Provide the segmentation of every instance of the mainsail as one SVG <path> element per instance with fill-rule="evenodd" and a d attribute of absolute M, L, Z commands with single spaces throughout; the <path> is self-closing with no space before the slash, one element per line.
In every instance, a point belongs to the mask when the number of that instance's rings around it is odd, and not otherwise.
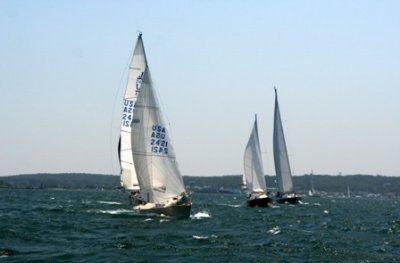
<path fill-rule="evenodd" d="M 273 142 L 273 147 L 275 168 L 278 184 L 278 188 L 279 192 L 284 193 L 293 192 L 293 187 L 292 178 L 288 156 L 284 134 L 281 119 L 278 102 L 277 94 L 277 90 L 275 88 L 275 102 L 274 119 Z"/>
<path fill-rule="evenodd" d="M 121 186 L 128 190 L 139 190 L 139 185 L 132 156 L 131 127 L 134 107 L 139 93 L 140 93 L 141 85 L 143 74 L 147 65 L 147 61 L 144 48 L 141 34 L 139 34 L 129 69 L 128 77 L 124 99 L 124 103 L 120 135 L 119 147 L 118 147 L 121 170 Z"/>
<path fill-rule="evenodd" d="M 141 85 L 141 89 L 139 94 L 133 111 L 132 132 L 132 147 L 133 159 L 140 186 L 141 195 L 145 201 L 152 203 L 161 204 L 165 203 L 169 199 L 175 197 L 185 192 L 183 180 L 178 167 L 168 130 L 165 124 L 159 104 L 154 90 L 149 68 L 146 66 Z"/>
<path fill-rule="evenodd" d="M 251 134 L 246 147 L 244 155 L 244 180 L 247 186 L 251 192 L 266 192 L 266 186 L 263 167 L 258 132 L 257 120 L 257 116 L 256 116 Z"/>

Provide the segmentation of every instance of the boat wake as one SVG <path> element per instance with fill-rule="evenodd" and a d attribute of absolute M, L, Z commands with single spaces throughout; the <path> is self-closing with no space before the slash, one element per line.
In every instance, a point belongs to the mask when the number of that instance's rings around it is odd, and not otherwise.
<path fill-rule="evenodd" d="M 154 220 L 158 218 L 151 218 L 147 216 L 147 218 L 142 221 L 145 222 L 149 222 L 156 221 Z M 160 224 L 161 223 L 168 222 L 172 221 L 169 219 L 159 219 Z M 153 216 L 155 217 L 158 215 Z"/>
<path fill-rule="evenodd" d="M 209 213 L 205 212 L 199 212 L 195 214 L 190 216 L 191 219 L 198 219 L 211 218 L 211 215 Z"/>
<path fill-rule="evenodd" d="M 132 210 L 124 209 L 114 209 L 112 210 L 88 210 L 89 213 L 93 213 L 108 214 L 114 215 L 125 214 L 134 214 L 136 213 Z"/>

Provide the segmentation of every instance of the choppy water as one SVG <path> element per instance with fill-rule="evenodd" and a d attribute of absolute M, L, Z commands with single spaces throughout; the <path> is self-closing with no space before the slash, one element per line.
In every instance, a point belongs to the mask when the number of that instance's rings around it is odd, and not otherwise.
<path fill-rule="evenodd" d="M 282 205 L 271 208 L 246 208 L 244 195 L 222 194 L 194 194 L 191 219 L 184 220 L 175 220 L 162 217 L 151 217 L 135 214 L 130 208 L 126 194 L 117 191 L 39 190 L 24 190 L 0 189 L 0 261 L 9 262 L 34 261 L 71 262 L 400 262 L 400 200 L 384 199 L 342 198 L 343 199 L 304 198 L 303 204 L 295 206 L 289 205 Z"/>

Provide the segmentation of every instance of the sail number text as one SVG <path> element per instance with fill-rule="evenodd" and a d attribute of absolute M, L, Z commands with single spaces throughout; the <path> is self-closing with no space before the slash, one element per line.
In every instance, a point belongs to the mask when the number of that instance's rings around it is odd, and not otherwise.
<path fill-rule="evenodd" d="M 151 152 L 155 153 L 164 154 L 168 154 L 168 142 L 166 139 L 166 128 L 160 125 L 154 125 L 152 126 L 151 141 Z"/>
<path fill-rule="evenodd" d="M 130 100 L 124 100 L 124 106 L 122 120 L 122 125 L 125 127 L 131 127 L 132 119 L 133 115 L 134 101 Z"/>

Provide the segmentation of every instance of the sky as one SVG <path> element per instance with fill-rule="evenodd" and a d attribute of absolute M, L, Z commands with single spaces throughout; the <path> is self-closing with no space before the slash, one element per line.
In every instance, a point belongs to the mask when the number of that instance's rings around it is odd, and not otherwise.
<path fill-rule="evenodd" d="M 149 65 L 157 92 L 172 133 L 172 141 L 182 175 L 214 176 L 242 174 L 244 150 L 252 128 L 255 113 L 258 117 L 258 123 L 265 173 L 275 175 L 272 148 L 274 85 L 278 90 L 281 114 L 293 174 L 362 174 L 400 176 L 400 33 L 400 1 L 316 1 L 242 1 L 204 0 L 200 1 L 64 0 L 1 0 L 0 8 L 0 176 L 44 172 L 50 173 L 75 172 L 119 174 L 117 145 L 127 71 L 138 33 L 142 32 Z"/>

